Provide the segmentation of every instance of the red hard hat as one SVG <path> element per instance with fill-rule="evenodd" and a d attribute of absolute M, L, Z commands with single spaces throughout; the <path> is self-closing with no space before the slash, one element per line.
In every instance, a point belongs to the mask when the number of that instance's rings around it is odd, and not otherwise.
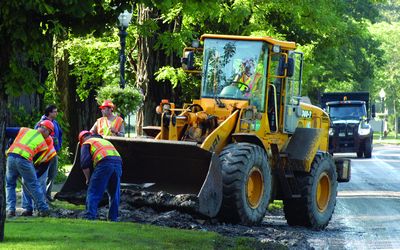
<path fill-rule="evenodd" d="M 108 100 L 105 100 L 99 108 L 101 109 L 107 107 L 109 107 L 113 109 L 115 108 L 114 103 L 113 105 L 112 101 Z"/>
<path fill-rule="evenodd" d="M 49 120 L 45 120 L 41 122 L 40 122 L 39 126 L 43 126 L 47 128 L 50 132 L 50 136 L 51 134 L 53 137 L 54 133 L 54 127 L 53 123 Z"/>
<path fill-rule="evenodd" d="M 83 140 L 83 139 L 86 135 L 90 134 L 88 135 L 92 135 L 92 133 L 90 131 L 84 130 L 82 131 L 81 131 L 78 137 L 79 142 L 82 146 Z"/>

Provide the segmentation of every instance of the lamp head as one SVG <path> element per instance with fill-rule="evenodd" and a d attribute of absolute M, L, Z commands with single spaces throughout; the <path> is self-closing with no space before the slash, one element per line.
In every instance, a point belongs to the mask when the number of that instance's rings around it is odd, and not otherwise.
<path fill-rule="evenodd" d="M 123 28 L 127 28 L 128 27 L 132 17 L 132 13 L 131 13 L 126 10 L 118 16 L 119 24 L 119 26 Z"/>
<path fill-rule="evenodd" d="M 383 88 L 382 88 L 379 93 L 380 98 L 383 99 L 384 99 L 386 94 Z"/>

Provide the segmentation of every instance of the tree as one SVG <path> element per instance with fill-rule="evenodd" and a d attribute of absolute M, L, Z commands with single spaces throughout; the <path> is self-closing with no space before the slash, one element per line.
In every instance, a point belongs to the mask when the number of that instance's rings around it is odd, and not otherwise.
<path fill-rule="evenodd" d="M 384 89 L 386 93 L 385 104 L 394 109 L 394 119 L 395 135 L 397 139 L 397 109 L 399 108 L 400 88 L 400 66 L 398 62 L 400 61 L 400 46 L 398 42 L 400 38 L 400 35 L 398 31 L 400 28 L 400 22 L 394 22 L 390 23 L 382 22 L 371 26 L 370 28 L 372 33 L 382 42 L 381 47 L 382 51 L 385 51 L 383 58 L 385 63 L 381 63 L 379 71 L 377 73 L 376 80 L 373 91 L 375 97 L 377 97 L 380 90 Z"/>
<path fill-rule="evenodd" d="M 49 3 L 48 1 L 40 0 L 32 1 L 0 1 L 0 65 L 0 116 L 1 120 L 0 143 L 1 141 L 0 174 L 1 183 L 0 192 L 1 209 L 0 228 L 0 240 L 4 239 L 5 204 L 4 179 L 5 168 L 4 159 L 4 133 L 6 125 L 6 103 L 8 95 L 18 95 L 24 92 L 28 93 L 36 91 L 43 93 L 45 91 L 43 78 L 39 77 L 42 71 L 48 72 L 52 70 L 52 46 L 54 37 L 64 37 L 69 33 L 81 33 L 94 31 L 101 32 L 105 27 L 105 23 L 112 18 L 113 11 L 110 6 L 100 1 L 89 0 L 85 1 L 62 1 Z"/>

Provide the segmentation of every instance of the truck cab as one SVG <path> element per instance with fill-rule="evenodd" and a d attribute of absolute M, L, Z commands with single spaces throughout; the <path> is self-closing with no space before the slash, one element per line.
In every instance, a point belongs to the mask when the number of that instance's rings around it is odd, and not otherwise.
<path fill-rule="evenodd" d="M 367 158 L 371 158 L 373 138 L 373 130 L 369 123 L 370 116 L 368 115 L 375 116 L 369 110 L 369 92 L 342 92 L 340 93 L 325 93 L 322 97 L 323 105 L 325 109 L 329 114 L 331 121 L 331 126 L 329 132 L 329 150 L 330 154 L 337 153 L 355 152 L 358 158 L 364 157 Z"/>

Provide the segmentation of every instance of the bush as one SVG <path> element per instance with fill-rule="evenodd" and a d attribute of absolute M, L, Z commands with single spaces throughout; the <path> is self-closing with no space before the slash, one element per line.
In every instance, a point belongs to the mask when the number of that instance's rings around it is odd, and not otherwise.
<path fill-rule="evenodd" d="M 111 100 L 116 106 L 116 111 L 124 116 L 125 116 L 137 110 L 140 106 L 143 100 L 143 96 L 141 92 L 137 89 L 131 86 L 127 86 L 123 89 L 118 86 L 114 85 L 109 85 L 99 89 L 98 94 L 96 99 L 99 105 L 105 100 Z"/>

